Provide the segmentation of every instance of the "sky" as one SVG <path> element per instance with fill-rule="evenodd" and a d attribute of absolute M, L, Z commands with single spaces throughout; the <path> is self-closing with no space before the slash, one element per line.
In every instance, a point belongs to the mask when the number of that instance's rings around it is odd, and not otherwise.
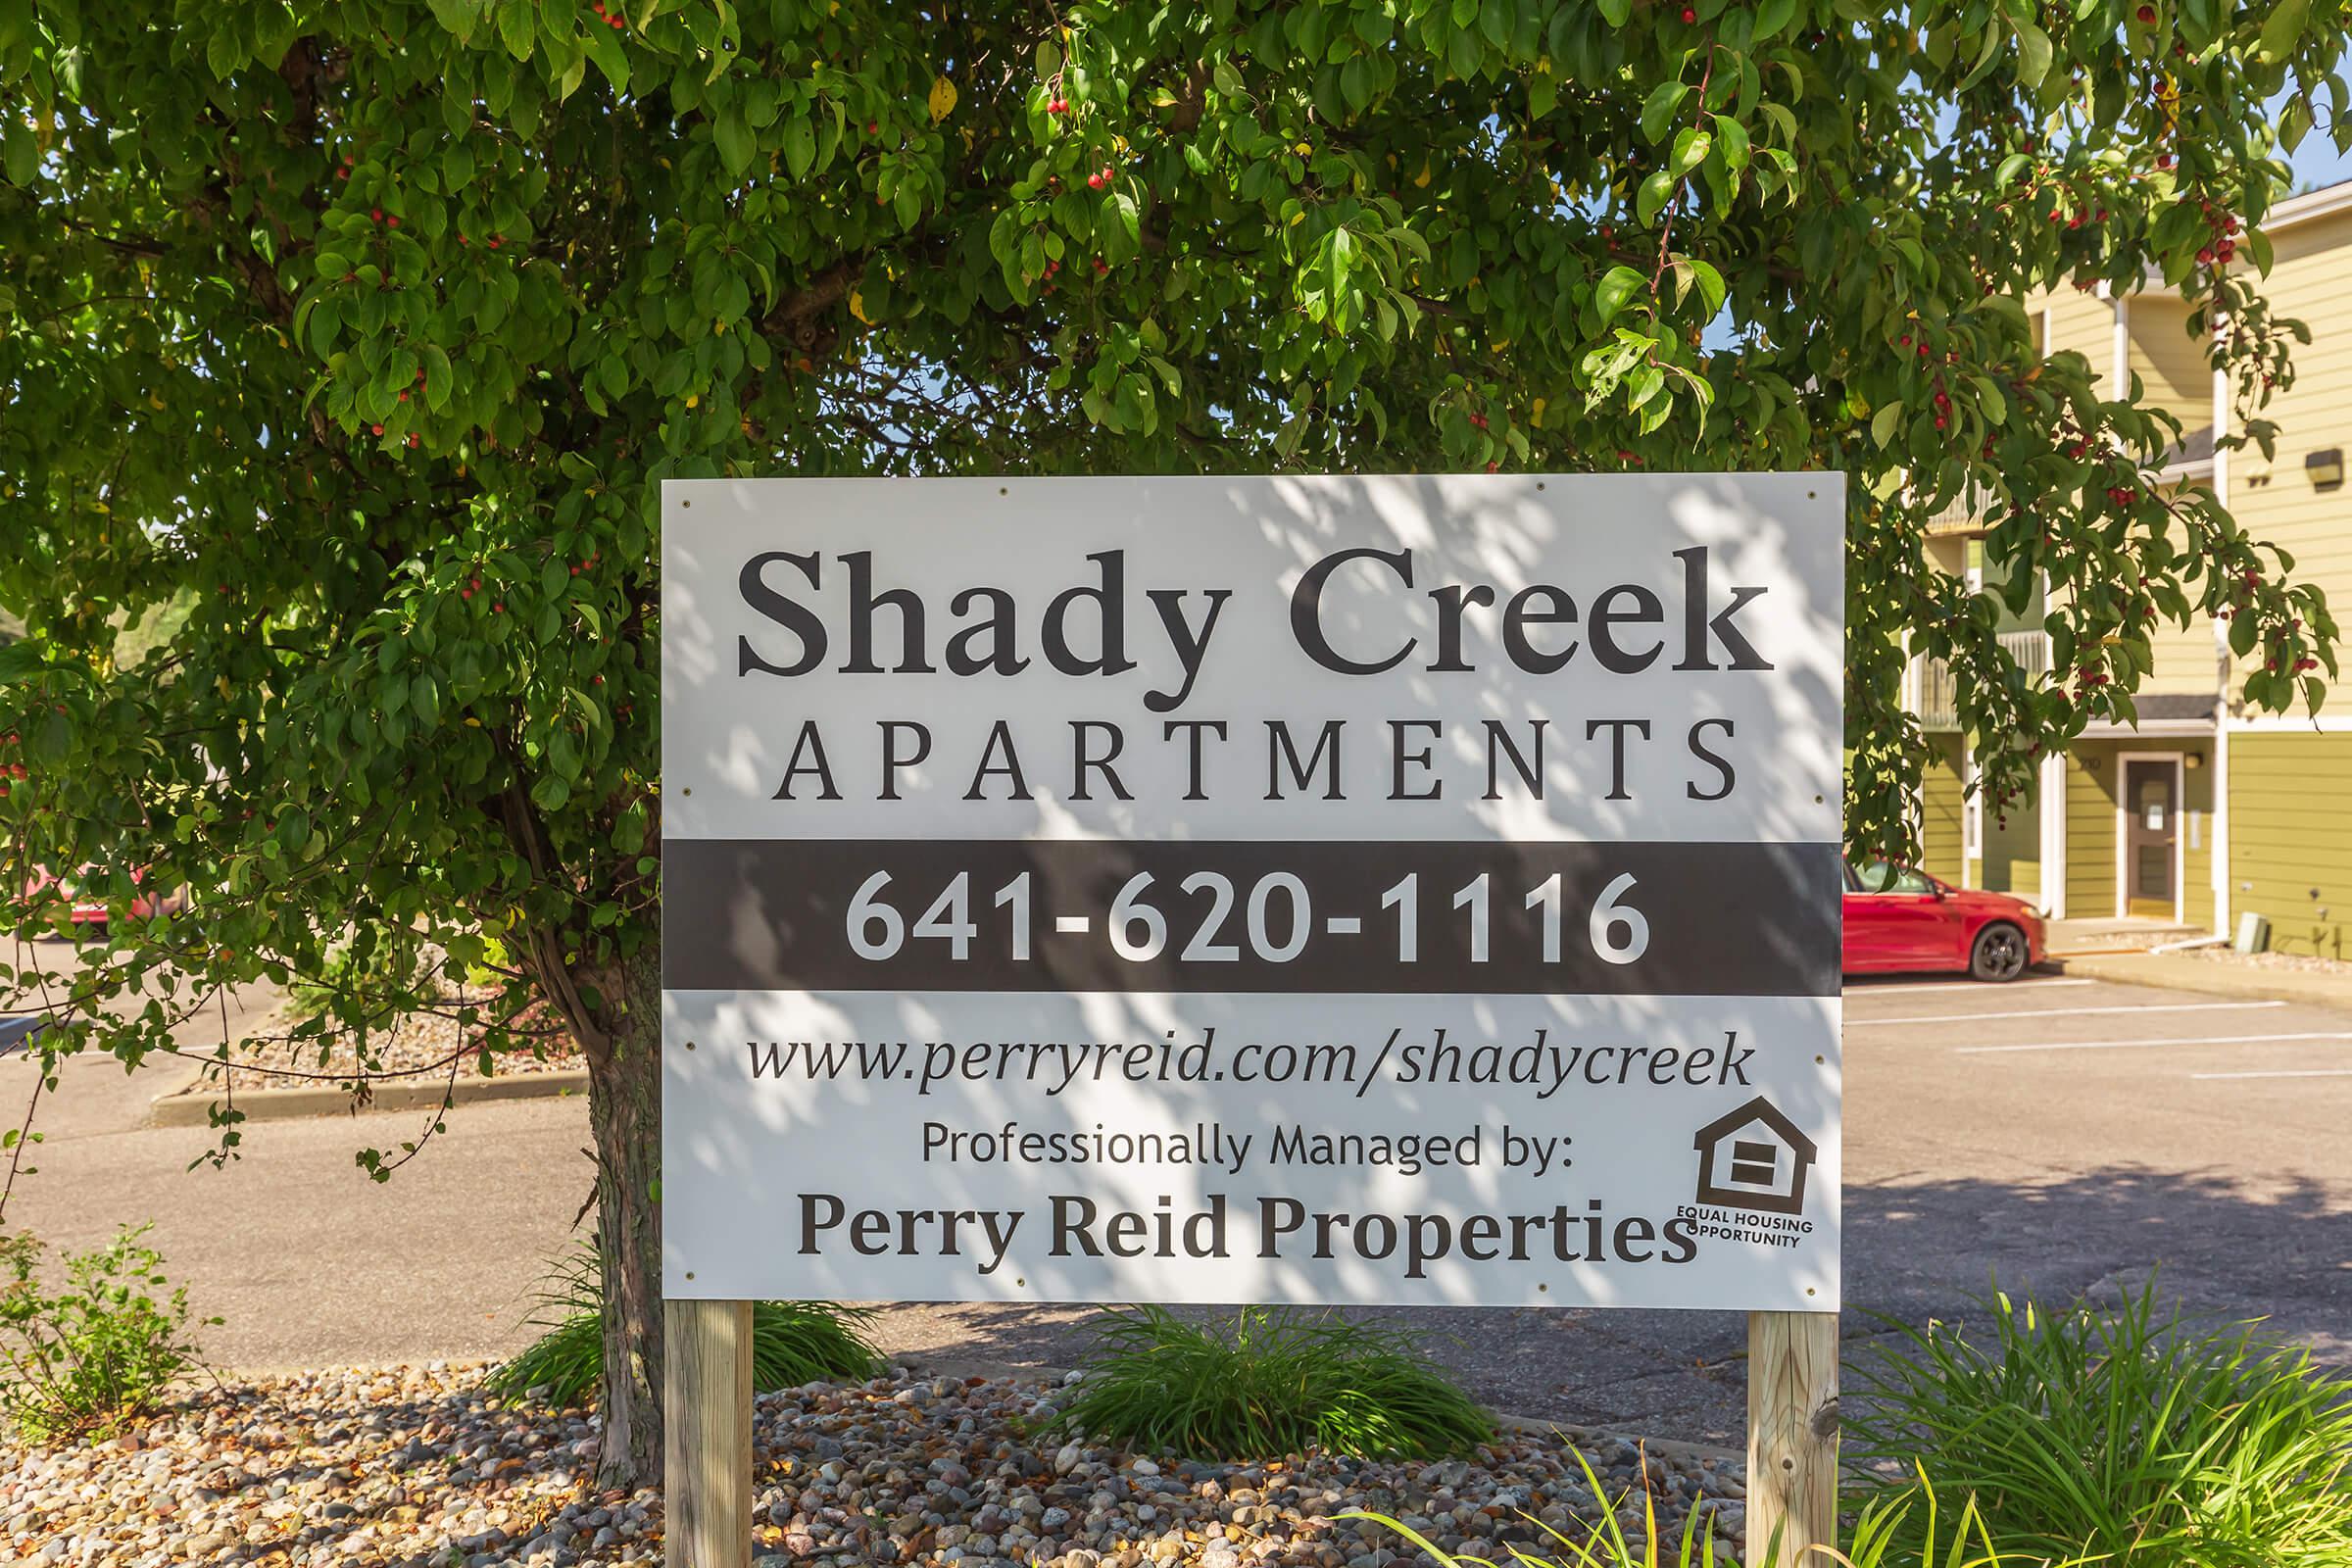
<path fill-rule="evenodd" d="M 2316 127 L 2307 134 L 2290 159 L 2297 190 L 2312 189 L 2352 179 L 2352 154 L 2337 151 L 2331 138 L 2324 128 Z"/>

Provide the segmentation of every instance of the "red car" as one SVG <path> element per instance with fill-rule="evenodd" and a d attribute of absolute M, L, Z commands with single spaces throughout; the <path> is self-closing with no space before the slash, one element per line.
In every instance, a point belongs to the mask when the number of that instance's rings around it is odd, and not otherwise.
<path fill-rule="evenodd" d="M 134 918 L 145 919 L 159 914 L 168 915 L 177 913 L 185 905 L 184 895 L 176 891 L 159 896 L 142 891 L 134 895 L 129 911 Z M 109 917 L 107 905 L 75 898 L 69 912 L 70 923 L 93 936 L 104 937 Z M 24 895 L 28 903 L 51 885 L 52 879 L 46 872 L 35 868 Z M 146 867 L 137 867 L 130 872 L 134 884 L 144 888 L 147 876 Z M 98 867 L 84 867 L 85 876 L 96 872 Z M 65 890 L 70 897 L 74 889 L 69 885 Z"/>
<path fill-rule="evenodd" d="M 2002 893 L 1955 889 L 1918 870 L 1874 860 L 1859 869 L 1847 863 L 1843 896 L 1843 973 L 1858 974 L 1935 971 L 1965 972 L 1982 981 L 2003 982 L 2015 979 L 2044 957 L 2044 922 L 2037 908 Z"/>

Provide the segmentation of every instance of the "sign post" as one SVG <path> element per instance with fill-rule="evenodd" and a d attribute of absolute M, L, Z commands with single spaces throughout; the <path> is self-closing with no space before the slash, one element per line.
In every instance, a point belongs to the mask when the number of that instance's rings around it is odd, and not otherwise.
<path fill-rule="evenodd" d="M 1692 1307 L 1750 1312 L 1750 1558 L 1777 1528 L 1784 1561 L 1834 1533 L 1838 1188 L 1842 481 L 1783 474 L 1181 479 L 682 481 L 664 485 L 664 1291 L 669 1302 L 670 1563 L 734 1568 L 749 1547 L 749 1308 L 754 1298 Z"/>

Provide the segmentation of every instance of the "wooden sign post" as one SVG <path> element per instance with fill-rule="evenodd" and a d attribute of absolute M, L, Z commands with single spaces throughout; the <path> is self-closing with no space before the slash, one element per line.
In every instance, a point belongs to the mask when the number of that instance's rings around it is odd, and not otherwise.
<path fill-rule="evenodd" d="M 1748 1318 L 1746 1568 L 1830 1568 L 1830 1560 L 1810 1551 L 1815 1546 L 1835 1547 L 1837 1542 L 1838 1319 L 1836 1313 L 1755 1312 Z"/>
<path fill-rule="evenodd" d="M 1648 1307 L 1751 1312 L 1749 1531 L 1793 1568 L 1834 1538 L 1840 1178 L 1840 839 L 1845 510 L 1839 476 L 1787 473 L 673 480 L 662 487 L 662 1195 L 671 1568 L 746 1568 L 752 1519 L 751 1306 L 755 1299 Z"/>
<path fill-rule="evenodd" d="M 749 1568 L 754 1488 L 753 1305 L 749 1300 L 668 1300 L 664 1310 L 664 1433 L 665 1511 L 664 1561 L 667 1568 Z"/>

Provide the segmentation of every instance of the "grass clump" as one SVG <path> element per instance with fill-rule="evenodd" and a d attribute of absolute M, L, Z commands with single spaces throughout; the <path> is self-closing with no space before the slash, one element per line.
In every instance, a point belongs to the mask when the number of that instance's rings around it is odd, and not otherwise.
<path fill-rule="evenodd" d="M 169 1390 L 199 1363 L 187 1332 L 193 1320 L 183 1286 L 159 1299 L 153 1295 L 168 1286 L 160 1254 L 142 1241 L 150 1226 L 124 1227 L 104 1249 L 63 1255 L 64 1289 L 51 1291 L 38 1279 L 39 1243 L 23 1233 L 0 1238 L 0 1419 L 15 1435 L 35 1443 L 107 1439 L 161 1410 Z"/>
<path fill-rule="evenodd" d="M 584 1245 L 558 1264 L 530 1324 L 544 1331 L 528 1348 L 485 1376 L 484 1389 L 505 1398 L 519 1399 L 532 1393 L 556 1405 L 578 1406 L 591 1402 L 601 1384 L 604 1355 L 602 1285 L 596 1250 Z M 855 1381 L 877 1375 L 884 1365 L 880 1353 L 864 1335 L 873 1310 L 818 1301 L 760 1300 L 753 1305 L 753 1373 L 756 1392 L 769 1392 L 816 1381 Z"/>
<path fill-rule="evenodd" d="M 2054 1313 L 1996 1295 L 1978 1337 L 1955 1325 L 1905 1326 L 1850 1378 L 1844 1432 L 1847 1459 L 1916 1465 L 1942 1487 L 1974 1494 L 1992 1541 L 2015 1557 L 2172 1568 L 2340 1568 L 2352 1561 L 2352 1384 L 2315 1371 L 2307 1354 L 2262 1341 L 2245 1325 L 2210 1327 L 2159 1307 L 2153 1281 L 2110 1312 L 2079 1304 Z"/>
<path fill-rule="evenodd" d="M 1196 1458 L 1254 1458 L 1300 1452 L 1312 1447 L 1362 1458 L 1433 1458 L 1466 1453 L 1496 1436 L 1493 1418 L 1397 1332 L 1337 1318 L 1252 1308 L 1241 1311 L 1228 1328 L 1195 1325 L 1155 1305 L 1106 1313 L 1074 1394 L 1057 1418 L 1056 1427 L 1143 1450 Z"/>
<path fill-rule="evenodd" d="M 2004 1556 L 1995 1546 L 1973 1500 L 1946 1532 L 1935 1489 L 1923 1478 L 1915 1487 L 1888 1488 L 1863 1504 L 1848 1523 L 1844 1549 L 1815 1545 L 1798 1554 L 1783 1553 L 1776 1534 L 1763 1558 L 1745 1568 L 1897 1568 L 1909 1562 L 1920 1568 L 2082 1568 Z M 1740 1553 L 1719 1546 L 1693 1505 L 1678 1537 L 1660 1531 L 1654 1495 L 1643 1484 L 1642 1528 L 1638 1540 L 1619 1522 L 1636 1489 L 1628 1487 L 1576 1535 L 1533 1520 L 1551 1544 L 1541 1551 L 1509 1544 L 1509 1564 L 1474 1555 L 1447 1553 L 1398 1519 L 1373 1511 L 1344 1512 L 1339 1519 L 1368 1519 L 1393 1529 L 1444 1568 L 1742 1568 Z M 1603 1483 L 1583 1454 L 1575 1455 L 1594 1497 L 1606 1497 Z"/>

